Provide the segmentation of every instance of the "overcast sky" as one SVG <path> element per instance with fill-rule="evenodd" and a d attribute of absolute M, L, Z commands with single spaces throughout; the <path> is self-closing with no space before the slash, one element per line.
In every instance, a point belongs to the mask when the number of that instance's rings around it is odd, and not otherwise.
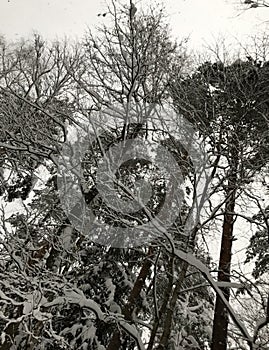
<path fill-rule="evenodd" d="M 65 35 L 73 37 L 81 37 L 88 26 L 94 26 L 102 21 L 106 21 L 106 17 L 98 17 L 97 14 L 105 10 L 105 0 L 0 0 L 0 33 L 4 34 L 8 39 L 14 39 L 28 36 L 34 31 L 36 31 L 46 38 L 51 38 L 61 37 Z M 206 42 L 212 43 L 222 36 L 226 36 L 230 42 L 238 37 L 241 41 L 245 41 L 249 35 L 262 31 L 265 27 L 264 21 L 269 18 L 269 9 L 254 9 L 246 11 L 242 11 L 238 5 L 240 0 L 163 0 L 169 14 L 173 33 L 178 37 L 189 35 L 192 47 L 200 47 Z M 149 0 L 140 0 L 143 6 Z"/>

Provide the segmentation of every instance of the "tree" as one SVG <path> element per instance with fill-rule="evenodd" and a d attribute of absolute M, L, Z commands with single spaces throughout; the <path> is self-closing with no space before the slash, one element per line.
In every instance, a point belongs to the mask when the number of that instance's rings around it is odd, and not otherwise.
<path fill-rule="evenodd" d="M 84 158 L 84 177 L 85 183 L 93 177 L 96 162 L 105 148 L 118 142 L 134 138 L 156 137 L 177 156 L 177 161 L 185 165 L 184 176 L 188 175 L 190 167 L 179 143 L 166 129 L 158 138 L 159 127 L 165 127 L 165 120 L 159 115 L 158 123 L 154 124 L 149 117 L 154 105 L 164 103 L 168 96 L 167 89 L 170 75 L 174 69 L 181 70 L 184 65 L 185 51 L 182 45 L 177 46 L 170 40 L 168 28 L 163 22 L 162 11 L 136 15 L 131 7 L 117 8 L 113 2 L 110 14 L 114 20 L 114 28 L 104 27 L 100 38 L 89 33 L 85 40 L 83 53 L 76 51 L 69 57 L 66 46 L 62 50 L 59 44 L 47 50 L 45 44 L 38 36 L 32 44 L 24 43 L 18 48 L 3 49 L 3 62 L 8 62 L 2 69 L 4 87 L 1 109 L 3 116 L 3 138 L 1 146 L 4 154 L 3 164 L 8 167 L 8 155 L 23 174 L 26 168 L 32 176 L 37 173 L 42 165 L 47 167 L 48 177 L 43 188 L 35 188 L 31 177 L 20 178 L 20 171 L 12 184 L 4 175 L 2 190 L 7 199 L 34 197 L 25 207 L 25 212 L 17 214 L 7 220 L 3 216 L 3 230 L 1 275 L 3 279 L 1 301 L 4 311 L 1 319 L 2 335 L 2 349 L 9 348 L 13 345 L 20 349 L 25 347 L 55 349 L 78 347 L 88 349 L 103 346 L 133 348 L 137 346 L 142 348 L 141 333 L 148 321 L 156 324 L 156 331 L 163 325 L 155 320 L 161 316 L 152 314 L 148 303 L 166 311 L 166 296 L 171 296 L 177 273 L 174 266 L 174 257 L 155 243 L 151 246 L 124 250 L 93 243 L 90 238 L 72 227 L 60 204 L 57 191 L 55 161 L 70 130 L 83 119 L 97 120 L 101 110 L 107 118 L 112 113 L 111 124 L 93 145 Z M 125 165 L 121 169 L 123 179 L 132 180 L 129 168 L 138 166 L 137 177 L 149 176 L 155 193 L 147 210 L 158 212 L 162 200 L 163 182 L 155 168 L 140 160 Z M 88 204 L 106 220 L 114 220 L 113 212 L 98 203 L 95 186 L 86 185 L 84 194 Z M 159 306 L 156 299 L 156 285 L 159 271 L 170 283 L 157 291 L 160 295 Z M 138 221 L 147 216 L 142 212 L 131 220 Z M 183 218 L 179 217 L 173 233 L 179 235 L 177 228 Z M 178 237 L 177 244 L 188 245 L 182 237 Z M 134 110 L 141 120 L 131 119 Z M 187 306 L 195 308 L 195 302 L 192 298 Z M 117 216 L 120 226 L 126 218 Z M 136 107 L 140 107 L 141 114 L 137 113 Z M 6 304 L 7 299 L 11 301 L 11 306 Z M 119 123 L 116 118 L 123 115 Z M 173 315 L 168 314 L 169 322 Z"/>
<path fill-rule="evenodd" d="M 47 43 L 37 34 L 32 40 L 19 42 L 13 46 L 1 41 L 1 67 L 0 71 L 1 87 L 0 97 L 1 129 L 1 166 L 3 170 L 1 181 L 1 193 L 9 203 L 18 197 L 25 202 L 29 196 L 33 196 L 33 190 L 38 176 L 42 175 L 42 170 L 48 172 L 48 176 L 56 170 L 53 164 L 66 135 L 66 121 L 72 122 L 72 115 L 75 109 L 74 100 L 71 93 L 72 87 L 71 77 L 65 69 L 66 60 L 70 65 L 78 67 L 80 60 L 79 52 L 76 47 L 72 53 L 71 47 L 68 48 L 66 43 Z M 3 310 L 12 319 L 17 317 L 19 321 L 11 321 L 2 314 L 2 343 L 1 348 L 8 349 L 15 342 L 19 348 L 30 342 L 32 348 L 37 344 L 36 338 L 42 331 L 42 317 L 38 318 L 38 311 L 33 320 L 31 331 L 27 332 L 30 322 L 28 313 L 31 302 L 36 303 L 36 287 L 34 279 L 39 266 L 42 271 L 42 267 L 38 264 L 50 250 L 50 239 L 52 239 L 51 225 L 57 224 L 57 201 L 54 194 L 38 191 L 39 200 L 28 207 L 24 207 L 26 212 L 9 219 L 15 230 L 15 236 L 10 232 L 3 211 L 3 229 L 1 241 L 1 254 L 3 261 L 1 268 L 1 274 L 6 283 L 1 301 L 2 304 L 9 293 L 11 297 L 20 295 L 19 299 Z M 48 188 L 53 188 L 51 180 L 48 184 Z M 49 281 L 49 277 L 44 272 L 44 276 Z M 45 279 L 40 278 L 41 286 Z M 47 226 L 41 226 L 45 221 Z M 30 208 L 34 211 L 31 215 Z M 24 281 L 21 285 L 18 281 Z"/>
<path fill-rule="evenodd" d="M 7 218 L 4 209 L 2 213 L 0 280 L 0 312 L 1 350 L 15 347 L 19 349 L 145 349 L 208 349 L 211 341 L 211 319 L 213 315 L 213 290 L 216 294 L 220 313 L 224 312 L 223 347 L 227 342 L 227 312 L 250 346 L 254 343 L 229 301 L 232 273 L 230 269 L 233 222 L 242 212 L 237 208 L 253 177 L 267 163 L 268 145 L 268 66 L 248 60 L 229 63 L 205 62 L 195 69 L 190 66 L 184 42 L 176 43 L 171 37 L 163 9 L 142 11 L 136 3 L 124 5 L 112 1 L 104 18 L 105 24 L 95 33 L 89 31 L 81 42 L 73 46 L 62 43 L 47 44 L 39 37 L 16 46 L 2 45 L 1 131 L 2 199 L 7 202 L 21 199 L 23 210 Z M 221 255 L 218 282 L 212 277 L 214 267 L 203 242 L 214 224 L 223 231 L 226 260 Z M 88 217 L 81 214 L 85 208 L 91 211 L 98 225 L 86 226 Z M 45 169 L 47 174 L 42 187 L 37 179 Z M 85 134 L 93 138 L 81 149 Z M 198 189 L 207 168 L 203 190 Z M 114 169 L 114 159 L 123 161 Z M 117 233 L 123 231 L 128 233 L 122 238 Z M 137 234 L 138 244 L 134 241 L 133 232 Z M 139 145 L 132 154 L 132 144 Z M 122 158 L 113 152 L 120 149 Z M 201 206 L 205 203 L 205 211 L 201 214 Z M 202 139 L 206 144 L 206 152 L 202 146 Z M 215 329 L 220 326 L 215 318 Z M 146 151 L 144 145 L 153 147 Z"/>
<path fill-rule="evenodd" d="M 91 66 L 87 66 L 85 70 L 88 74 L 92 71 L 92 80 L 74 73 L 74 78 L 87 94 L 92 98 L 97 109 L 99 105 L 109 106 L 109 111 L 104 110 L 103 113 L 112 114 L 121 118 L 115 129 L 122 127 L 117 136 L 118 140 L 129 139 L 127 126 L 132 120 L 133 105 L 143 111 L 139 119 L 134 121 L 141 130 L 153 137 L 159 128 L 163 129 L 162 144 L 170 144 L 170 148 L 182 163 L 181 147 L 169 132 L 163 132 L 166 127 L 165 121 L 158 116 L 159 122 L 150 119 L 151 103 L 164 103 L 167 98 L 167 88 L 172 71 L 176 70 L 180 74 L 184 57 L 176 52 L 176 46 L 170 42 L 167 27 L 162 24 L 163 16 L 161 12 L 156 15 L 152 12 L 146 15 L 128 16 L 130 8 L 125 8 L 120 12 L 115 12 L 115 6 L 110 12 L 115 22 L 115 29 L 109 30 L 106 26 L 98 39 L 90 34 L 86 42 L 87 52 Z M 174 286 L 174 256 L 168 256 L 166 252 L 160 251 L 161 256 L 167 257 L 169 262 L 168 267 L 169 274 L 167 287 L 162 292 L 163 296 L 159 297 L 159 305 L 155 305 L 156 316 L 153 320 L 154 328 L 150 338 L 149 349 L 158 341 L 157 332 L 168 322 L 162 341 L 165 348 L 171 339 L 170 335 L 174 314 L 166 311 L 166 307 L 170 297 L 173 305 L 178 301 L 178 295 L 188 266 L 183 264 L 183 273 L 177 282 L 177 289 L 172 297 L 172 293 Z M 141 269 L 126 306 L 122 308 L 124 316 L 128 321 L 133 321 L 133 313 L 140 294 L 145 286 L 146 277 L 149 278 L 152 264 L 147 259 Z M 119 348 L 122 341 L 120 332 L 116 331 L 113 335 L 108 348 L 113 349 Z M 156 256 L 156 249 L 150 249 L 151 261 Z M 108 148 L 104 141 L 107 137 L 100 138 L 104 149 Z M 81 111 L 86 117 L 88 110 L 82 106 Z M 115 107 L 123 109 L 124 119 Z M 108 53 L 108 57 L 104 57 L 104 52 Z M 149 289 L 150 294 L 155 290 Z M 159 271 L 155 268 L 155 275 Z"/>
<path fill-rule="evenodd" d="M 218 281 L 228 283 L 230 282 L 232 252 L 232 243 L 234 238 L 233 227 L 236 218 L 235 211 L 236 204 L 242 195 L 242 191 L 253 177 L 255 173 L 259 172 L 268 161 L 266 153 L 268 132 L 268 105 L 266 81 L 268 81 L 268 69 L 266 63 L 261 67 L 250 61 L 237 60 L 231 64 L 225 64 L 221 62 L 212 63 L 208 62 L 200 66 L 196 73 L 184 80 L 175 78 L 172 90 L 176 108 L 200 128 L 201 132 L 210 137 L 211 150 L 217 162 L 217 168 L 224 169 L 223 174 L 217 184 L 217 188 L 223 187 L 224 201 L 222 239 L 219 263 Z M 211 349 L 227 349 L 228 315 L 225 305 L 218 294 L 216 300 Z M 230 294 L 229 288 L 223 288 L 223 293 L 228 301 Z"/>

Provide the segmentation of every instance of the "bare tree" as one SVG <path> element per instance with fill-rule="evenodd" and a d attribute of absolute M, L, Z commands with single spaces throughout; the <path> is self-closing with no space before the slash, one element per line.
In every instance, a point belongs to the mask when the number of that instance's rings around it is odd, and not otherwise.
<path fill-rule="evenodd" d="M 12 45 L 1 42 L 1 66 L 0 71 L 1 89 L 0 102 L 1 124 L 1 149 L 5 151 L 8 157 L 12 160 L 12 152 L 19 152 L 30 155 L 30 159 L 39 158 L 49 158 L 57 153 L 57 144 L 64 141 L 66 131 L 65 120 L 71 121 L 75 108 L 71 76 L 65 68 L 67 63 L 77 70 L 80 63 L 80 53 L 77 46 L 72 49 L 67 43 L 59 43 L 47 44 L 39 35 L 35 35 L 33 40 L 19 42 Z"/>

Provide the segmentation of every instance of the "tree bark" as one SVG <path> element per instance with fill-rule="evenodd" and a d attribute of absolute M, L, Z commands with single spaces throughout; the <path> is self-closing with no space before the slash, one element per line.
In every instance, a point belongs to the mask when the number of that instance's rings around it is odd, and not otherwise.
<path fill-rule="evenodd" d="M 239 160 L 238 159 L 238 144 L 235 136 L 231 144 L 231 154 L 230 163 L 231 175 L 229 176 L 227 192 L 227 199 L 225 205 L 225 209 L 222 233 L 222 238 L 219 262 L 218 277 L 218 282 L 230 282 L 230 274 L 232 255 L 233 229 L 236 217 L 234 211 L 236 202 L 237 180 L 237 173 Z M 228 326 L 229 322 L 228 313 L 218 294 L 216 298 L 214 315 L 212 341 L 211 346 L 211 350 L 227 350 L 227 346 Z M 230 291 L 228 287 L 224 288 L 221 288 L 226 299 L 229 301 Z"/>

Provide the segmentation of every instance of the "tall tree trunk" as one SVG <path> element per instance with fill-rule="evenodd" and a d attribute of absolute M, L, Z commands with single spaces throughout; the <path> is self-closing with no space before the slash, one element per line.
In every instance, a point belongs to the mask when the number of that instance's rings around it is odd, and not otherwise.
<path fill-rule="evenodd" d="M 225 205 L 225 209 L 222 233 L 222 238 L 219 262 L 218 277 L 218 282 L 230 282 L 230 274 L 232 255 L 233 229 L 235 218 L 234 209 L 235 209 L 237 185 L 237 174 L 239 161 L 238 158 L 238 143 L 235 135 L 234 139 L 231 142 L 230 165 L 231 172 L 228 180 L 227 197 Z M 215 305 L 211 350 L 227 350 L 227 344 L 228 326 L 229 322 L 228 313 L 219 295 L 217 295 Z M 226 288 L 221 288 L 226 299 L 229 301 L 230 294 L 230 290 L 227 286 Z"/>

